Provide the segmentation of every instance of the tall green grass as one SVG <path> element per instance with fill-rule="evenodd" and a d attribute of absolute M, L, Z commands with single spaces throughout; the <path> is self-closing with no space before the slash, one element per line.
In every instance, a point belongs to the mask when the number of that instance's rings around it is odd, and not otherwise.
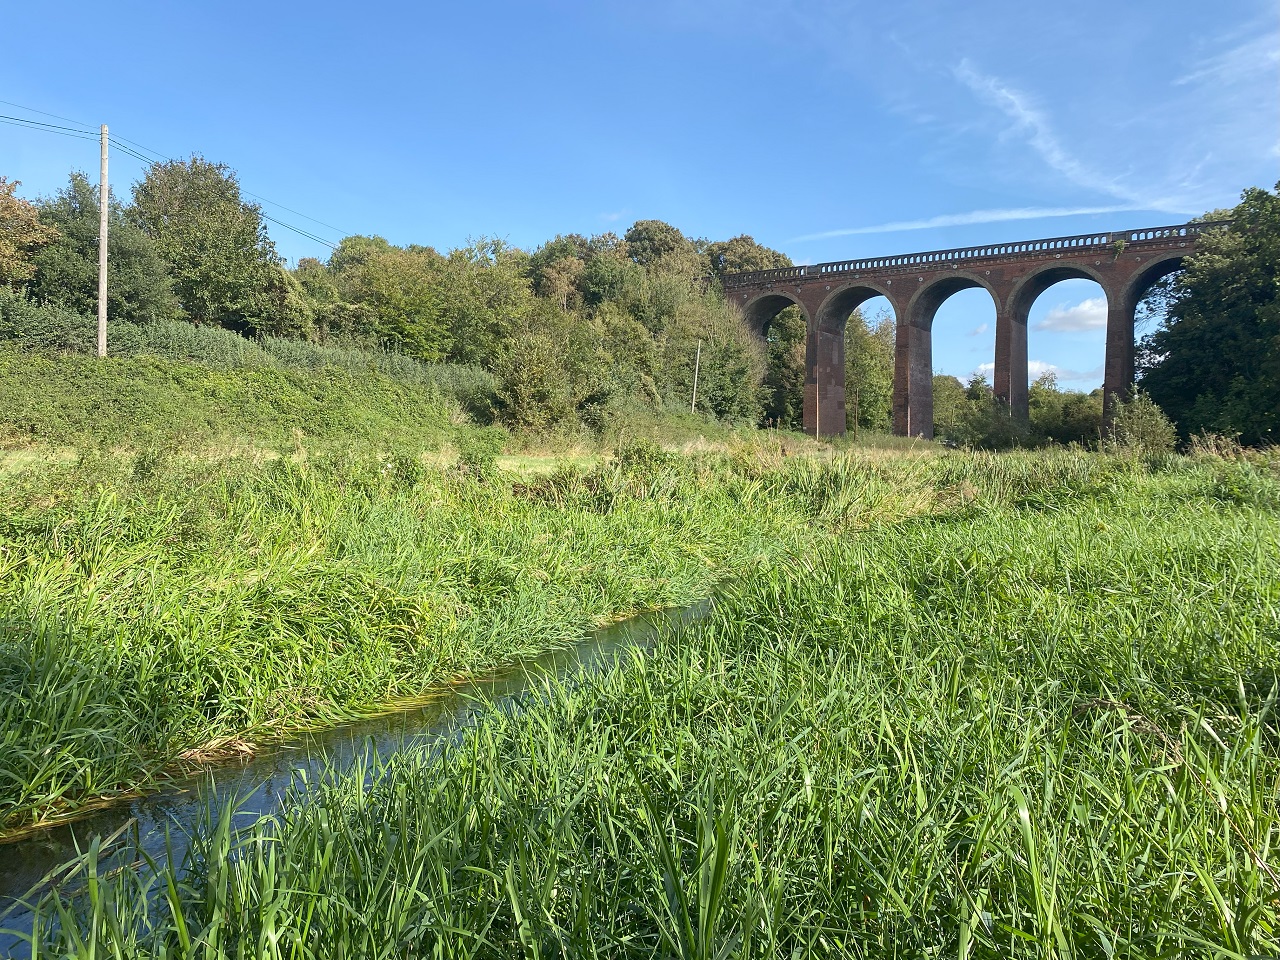
<path fill-rule="evenodd" d="M 521 494 L 564 509 L 591 503 L 606 516 L 632 502 L 672 504 L 671 485 L 720 483 L 737 505 L 734 523 L 763 501 L 811 536 L 744 574 L 707 620 L 608 671 L 531 691 L 520 711 L 494 714 L 443 753 L 406 753 L 378 770 L 338 771 L 281 815 L 235 833 L 228 810 L 201 828 L 186 861 L 100 872 L 95 847 L 79 865 L 79 881 L 41 904 L 33 954 L 45 956 L 462 957 L 1261 957 L 1280 953 L 1280 724 L 1276 720 L 1280 625 L 1280 482 L 1266 468 L 1169 459 L 1155 462 L 1068 456 L 951 456 L 903 463 L 869 459 L 771 466 L 748 458 L 646 468 L 607 485 L 592 477 L 549 477 Z"/>
<path fill-rule="evenodd" d="M 333 722 L 499 662 L 569 643 L 593 624 L 644 609 L 684 604 L 707 595 L 717 581 L 808 537 L 796 504 L 751 497 L 758 485 L 721 466 L 672 460 L 657 474 L 623 462 L 584 476 L 569 470 L 530 484 L 470 468 L 430 469 L 409 455 L 374 457 L 347 453 L 260 462 L 233 457 L 214 463 L 162 447 L 133 457 L 86 451 L 76 463 L 40 462 L 0 484 L 0 830 L 66 811 L 95 796 L 141 785 L 184 752 L 233 737 L 257 742 L 298 726 Z"/>

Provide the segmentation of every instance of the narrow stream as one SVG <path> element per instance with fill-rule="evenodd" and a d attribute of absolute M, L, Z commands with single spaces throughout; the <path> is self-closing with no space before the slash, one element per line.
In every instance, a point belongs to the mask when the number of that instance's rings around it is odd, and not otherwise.
<path fill-rule="evenodd" d="M 312 784 L 327 767 L 343 768 L 362 758 L 386 757 L 405 749 L 439 742 L 456 735 L 488 710 L 510 704 L 541 678 L 569 676 L 582 669 L 605 669 L 627 650 L 649 648 L 663 631 L 678 630 L 705 617 L 713 607 L 710 599 L 688 607 L 646 614 L 598 629 L 577 644 L 505 666 L 487 676 L 441 689 L 437 698 L 414 708 L 307 734 L 266 750 L 249 760 L 208 767 L 186 779 L 173 781 L 157 792 L 132 799 L 0 846 L 0 928 L 30 930 L 30 918 L 14 901 L 29 899 L 49 873 L 74 858 L 96 837 L 104 841 L 123 828 L 137 832 L 145 851 L 155 857 L 163 857 L 167 830 L 175 857 L 180 861 L 190 831 L 209 811 L 238 800 L 239 825 L 248 825 L 260 816 L 278 811 L 302 772 Z M 0 934 L 0 954 L 6 955 L 19 943 L 10 935 Z"/>

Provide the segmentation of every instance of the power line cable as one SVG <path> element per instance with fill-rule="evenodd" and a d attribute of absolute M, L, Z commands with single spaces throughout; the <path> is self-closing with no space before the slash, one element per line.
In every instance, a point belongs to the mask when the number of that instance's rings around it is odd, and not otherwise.
<path fill-rule="evenodd" d="M 96 139 L 98 135 L 94 133 L 23 118 L 0 115 L 0 121 L 12 125 L 84 139 Z"/>
<path fill-rule="evenodd" d="M 30 112 L 63 120 L 81 127 L 86 128 L 86 132 L 93 133 L 92 125 L 59 115 L 35 109 L 13 102 L 5 100 L 0 100 L 0 104 L 11 106 Z"/>
<path fill-rule="evenodd" d="M 272 217 L 264 212 L 261 215 L 264 219 L 290 230 L 302 236 L 326 246 L 333 250 L 338 250 L 338 245 L 317 236 L 285 222 Z"/>
<path fill-rule="evenodd" d="M 135 141 L 109 134 L 108 139 L 119 151 L 149 165 L 162 161 L 174 162 L 171 158 Z M 0 121 L 16 125 L 88 140 L 97 139 L 98 134 L 90 129 L 81 130 L 18 117 L 0 116 Z M 343 236 L 352 235 L 348 231 L 312 217 L 265 197 L 242 190 L 245 195 L 280 208 L 305 219 L 330 229 Z M 263 212 L 263 218 L 336 251 L 337 245 L 312 233 L 270 216 Z M 82 126 L 88 126 L 78 121 L 1 99 L 0 102 L 31 112 L 59 119 Z M 142 154 L 152 154 L 150 158 Z"/>

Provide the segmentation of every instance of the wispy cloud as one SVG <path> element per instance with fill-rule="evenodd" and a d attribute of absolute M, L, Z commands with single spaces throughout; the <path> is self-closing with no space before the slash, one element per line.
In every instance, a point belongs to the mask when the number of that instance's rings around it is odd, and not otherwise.
<path fill-rule="evenodd" d="M 990 328 L 989 323 L 983 323 L 968 332 L 967 336 L 979 336 L 986 333 Z"/>
<path fill-rule="evenodd" d="M 607 223 L 615 223 L 625 218 L 629 215 L 629 211 L 625 209 L 614 212 L 608 212 L 600 214 L 600 219 Z"/>
<path fill-rule="evenodd" d="M 1059 207 L 1044 208 L 1032 207 L 978 210 L 955 214 L 947 214 L 923 219 L 896 221 L 874 225 L 838 229 L 795 237 L 784 242 L 793 243 L 855 235 L 905 232 L 945 227 L 1062 217 L 1117 213 L 1148 209 L 1143 207 L 1130 204 L 1103 206 Z"/>
<path fill-rule="evenodd" d="M 1260 74 L 1273 73 L 1280 65 L 1280 31 L 1273 30 L 1245 41 L 1227 50 L 1198 62 L 1193 69 L 1175 80 L 1175 85 L 1185 85 L 1206 82 L 1217 84 L 1232 84 L 1252 80 Z"/>
<path fill-rule="evenodd" d="M 1050 168 L 1078 186 L 1113 196 L 1132 200 L 1113 177 L 1109 177 L 1091 169 L 1067 151 L 1059 141 L 1046 114 L 1034 104 L 1029 96 L 996 77 L 980 73 L 968 59 L 962 59 L 955 69 L 955 76 L 976 94 L 996 107 L 1015 125 L 1012 132 L 1024 136 L 1028 144 Z"/>
<path fill-rule="evenodd" d="M 1080 303 L 1070 306 L 1061 304 L 1051 309 L 1045 317 L 1034 325 L 1035 330 L 1074 332 L 1105 329 L 1107 321 L 1107 304 L 1105 298 L 1087 298 Z"/>

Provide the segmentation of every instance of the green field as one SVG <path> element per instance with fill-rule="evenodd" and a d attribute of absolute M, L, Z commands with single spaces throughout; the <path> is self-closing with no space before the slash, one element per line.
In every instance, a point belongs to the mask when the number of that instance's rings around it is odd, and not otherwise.
<path fill-rule="evenodd" d="M 5 479 L 4 594 L 11 657 L 32 708 L 2 713 L 11 824 L 144 777 L 167 755 L 213 739 L 332 719 L 536 647 L 567 642 L 596 620 L 722 591 L 711 617 L 602 673 L 547 686 L 437 755 L 405 753 L 371 775 L 340 774 L 280 815 L 233 833 L 226 817 L 201 829 L 188 861 L 97 877 L 92 851 L 75 883 L 43 903 L 36 954 L 54 956 L 1259 957 L 1280 951 L 1280 725 L 1275 718 L 1280 629 L 1280 476 L 1266 461 L 1047 454 L 908 456 L 856 451 L 826 459 L 782 457 L 763 447 L 679 457 L 639 444 L 612 461 L 544 474 L 481 476 L 376 460 L 77 463 Z M 49 748 L 67 762 L 44 774 Z"/>

